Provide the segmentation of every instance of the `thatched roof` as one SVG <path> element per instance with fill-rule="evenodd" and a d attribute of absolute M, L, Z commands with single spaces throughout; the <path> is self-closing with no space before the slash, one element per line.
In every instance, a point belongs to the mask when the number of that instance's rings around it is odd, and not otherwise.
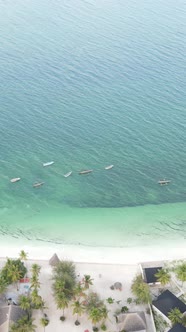
<path fill-rule="evenodd" d="M 120 282 L 115 282 L 114 284 L 114 288 L 117 289 L 121 290 L 122 288 L 122 283 Z"/>
<path fill-rule="evenodd" d="M 60 260 L 57 255 L 56 253 L 50 258 L 49 263 L 52 267 L 53 266 L 57 265 L 60 261 Z"/>
<path fill-rule="evenodd" d="M 118 331 L 120 331 L 124 330 L 127 332 L 142 331 L 146 331 L 146 329 L 145 316 L 143 312 L 133 312 L 135 313 L 130 313 L 120 314 L 118 317 Z"/>

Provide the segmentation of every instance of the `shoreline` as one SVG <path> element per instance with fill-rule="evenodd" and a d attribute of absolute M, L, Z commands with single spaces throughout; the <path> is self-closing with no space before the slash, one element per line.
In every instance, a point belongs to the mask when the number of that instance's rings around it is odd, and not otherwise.
<path fill-rule="evenodd" d="M 62 245 L 44 246 L 32 243 L 32 245 L 18 242 L 17 244 L 7 246 L 1 243 L 0 248 L 1 255 L 0 259 L 3 259 L 7 257 L 13 258 L 14 257 L 18 257 L 21 250 L 23 250 L 28 253 L 28 260 L 40 260 L 47 261 L 51 258 L 54 253 L 56 253 L 60 259 L 71 260 L 76 263 L 99 264 L 108 264 L 127 265 L 131 265 L 138 264 L 144 262 L 179 260 L 186 259 L 186 245 L 177 247 L 172 247 L 171 245 L 163 247 L 159 245 L 155 246 L 146 246 L 126 248 L 92 247 L 69 245 Z"/>

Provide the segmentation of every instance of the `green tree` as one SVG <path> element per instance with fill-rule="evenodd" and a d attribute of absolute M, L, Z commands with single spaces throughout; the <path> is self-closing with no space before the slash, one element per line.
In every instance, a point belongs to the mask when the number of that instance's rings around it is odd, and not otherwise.
<path fill-rule="evenodd" d="M 41 266 L 37 265 L 39 264 L 34 263 L 33 265 L 32 263 L 31 271 L 32 275 L 40 276 L 39 275 L 41 269 Z"/>
<path fill-rule="evenodd" d="M 0 275 L 0 294 L 4 294 L 6 291 L 8 286 L 8 282 L 7 281 L 4 277 Z"/>
<path fill-rule="evenodd" d="M 155 278 L 156 277 L 158 282 L 159 282 L 163 285 L 165 285 L 170 282 L 171 278 L 171 276 L 169 272 L 165 269 L 159 269 L 157 273 L 155 274 Z"/>
<path fill-rule="evenodd" d="M 176 308 L 172 309 L 168 314 L 168 317 L 172 323 L 174 325 L 178 323 L 181 323 L 182 319 L 182 314 L 178 308 Z"/>
<path fill-rule="evenodd" d="M 63 317 L 66 317 L 64 316 L 64 312 L 65 308 L 67 308 L 69 304 L 69 302 L 67 298 L 66 298 L 64 293 L 62 293 L 58 294 L 55 298 L 55 301 L 57 305 L 58 310 L 59 309 L 62 309 L 63 311 Z"/>
<path fill-rule="evenodd" d="M 43 317 L 40 319 L 40 323 L 43 328 L 44 328 L 44 332 L 45 332 L 45 327 L 48 326 L 49 322 L 49 319 L 45 317 Z"/>
<path fill-rule="evenodd" d="M 81 303 L 83 302 L 81 302 L 77 300 L 77 302 L 76 300 L 73 304 L 72 302 L 73 312 L 74 316 L 76 313 L 76 320 L 78 321 L 79 316 L 81 316 L 85 310 L 85 308 L 83 304 Z"/>
<path fill-rule="evenodd" d="M 18 322 L 12 324 L 10 328 L 10 332 L 35 332 L 36 327 L 37 326 L 33 324 L 33 319 L 29 319 L 29 321 L 26 316 L 24 317 L 23 317 L 17 321 Z"/>
<path fill-rule="evenodd" d="M 84 275 L 83 281 L 85 289 L 89 289 L 90 286 L 93 285 L 93 281 L 92 283 L 93 280 L 90 275 Z"/>
<path fill-rule="evenodd" d="M 35 287 L 31 293 L 31 299 L 32 307 L 35 309 L 43 309 L 45 308 L 45 304 L 43 299 L 42 298 L 38 293 L 38 291 Z"/>
<path fill-rule="evenodd" d="M 127 298 L 127 304 L 129 304 L 129 306 L 132 302 L 133 301 L 132 298 L 128 297 L 130 298 Z"/>
<path fill-rule="evenodd" d="M 113 304 L 115 301 L 116 300 L 111 297 L 107 298 L 106 300 L 108 304 Z"/>
<path fill-rule="evenodd" d="M 17 282 L 18 280 L 23 278 L 27 271 L 23 263 L 20 259 L 13 260 L 8 258 L 4 266 L 1 271 L 1 277 L 9 284 Z"/>
<path fill-rule="evenodd" d="M 28 257 L 28 254 L 23 250 L 21 250 L 19 254 L 20 261 L 21 260 L 26 261 Z"/>
<path fill-rule="evenodd" d="M 184 261 L 182 264 L 177 267 L 175 273 L 176 271 L 176 275 L 179 280 L 182 281 L 182 287 L 183 285 L 183 284 L 186 280 L 186 264 Z"/>
<path fill-rule="evenodd" d="M 21 308 L 21 309 L 25 310 L 28 316 L 28 319 L 32 318 L 31 317 L 31 301 L 30 297 L 24 295 L 20 295 L 19 300 L 19 304 Z"/>
<path fill-rule="evenodd" d="M 36 289 L 40 288 L 40 284 L 38 276 L 35 274 L 33 274 L 30 281 L 31 281 L 31 288 L 36 288 Z"/>
<path fill-rule="evenodd" d="M 102 314 L 100 308 L 92 308 L 89 314 L 89 318 L 96 327 L 97 325 L 101 320 L 102 318 Z"/>
<path fill-rule="evenodd" d="M 100 308 L 102 320 L 105 321 L 108 317 L 108 312 L 109 312 L 106 306 L 104 305 Z"/>
<path fill-rule="evenodd" d="M 87 297 L 86 300 L 86 305 L 85 303 L 87 313 L 90 313 L 91 310 L 95 308 L 101 308 L 104 304 L 102 300 L 101 301 L 98 294 L 94 292 L 90 292 Z"/>
<path fill-rule="evenodd" d="M 86 293 L 84 293 L 84 290 L 82 286 L 81 282 L 78 282 L 74 290 L 74 295 L 79 299 L 82 297 L 86 297 Z"/>
<path fill-rule="evenodd" d="M 137 298 L 137 303 L 142 303 L 146 304 L 147 303 L 151 303 L 151 297 L 148 285 L 144 282 L 141 275 L 138 275 L 133 281 L 131 288 L 132 292 Z"/>
<path fill-rule="evenodd" d="M 185 328 L 186 326 L 186 315 L 183 315 L 182 318 L 181 323 Z"/>

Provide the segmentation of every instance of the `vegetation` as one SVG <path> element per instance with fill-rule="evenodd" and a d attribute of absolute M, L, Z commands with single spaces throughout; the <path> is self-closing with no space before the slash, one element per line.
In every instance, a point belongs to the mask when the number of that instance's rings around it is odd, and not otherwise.
<path fill-rule="evenodd" d="M 158 332 L 165 332 L 168 326 L 168 323 L 164 320 L 162 316 L 157 314 L 154 310 L 153 313 L 153 314 L 156 330 Z"/>
<path fill-rule="evenodd" d="M 13 283 L 18 285 L 18 281 L 23 278 L 27 271 L 23 263 L 20 259 L 9 259 L 8 257 L 7 261 L 0 274 L 0 278 L 3 282 L 3 283 L 8 285 Z"/>
<path fill-rule="evenodd" d="M 31 317 L 31 308 L 32 310 L 31 298 L 27 296 L 23 295 L 22 294 L 19 298 L 19 304 L 21 308 L 22 309 L 26 311 L 28 319 L 32 318 Z"/>
<path fill-rule="evenodd" d="M 182 281 L 182 287 L 183 285 L 183 284 L 186 280 L 186 262 L 181 263 L 183 264 L 178 265 L 176 269 L 175 270 L 177 278 L 181 281 Z"/>
<path fill-rule="evenodd" d="M 106 299 L 106 300 L 108 304 L 112 304 L 116 301 L 112 298 L 110 297 Z"/>
<path fill-rule="evenodd" d="M 129 304 L 129 306 L 132 302 L 133 301 L 131 297 L 127 298 L 127 304 Z"/>
<path fill-rule="evenodd" d="M 123 306 L 121 309 L 121 313 L 125 313 L 128 312 L 129 308 L 127 306 Z"/>
<path fill-rule="evenodd" d="M 65 318 L 64 313 L 65 308 L 67 308 L 74 295 L 77 294 L 76 276 L 75 269 L 75 265 L 70 261 L 60 261 L 56 266 L 53 271 L 54 275 L 53 276 L 53 287 L 54 297 L 56 304 L 58 308 L 63 310 L 63 315 L 60 319 L 63 321 L 65 319 L 61 319 L 61 318 Z"/>
<path fill-rule="evenodd" d="M 45 332 L 45 327 L 48 326 L 49 322 L 49 319 L 47 317 L 43 317 L 40 319 L 40 323 L 43 328 L 44 328 L 44 332 Z"/>
<path fill-rule="evenodd" d="M 90 275 L 84 275 L 83 281 L 84 285 L 85 290 L 86 289 L 89 289 L 90 286 L 93 285 L 93 281 L 92 283 L 93 280 Z"/>
<path fill-rule="evenodd" d="M 161 283 L 163 285 L 165 285 L 169 283 L 171 279 L 171 276 L 167 269 L 160 269 L 155 275 L 157 279 L 157 281 Z"/>
<path fill-rule="evenodd" d="M 136 297 L 136 302 L 137 304 L 144 303 L 151 303 L 152 301 L 148 285 L 144 282 L 141 275 L 138 275 L 134 280 L 131 287 L 132 292 Z"/>
<path fill-rule="evenodd" d="M 176 308 L 172 309 L 168 314 L 168 317 L 173 325 L 178 324 L 176 323 L 181 323 L 182 319 L 182 314 L 178 308 Z"/>
<path fill-rule="evenodd" d="M 79 316 L 80 316 L 84 313 L 85 309 L 85 308 L 82 302 L 81 302 L 77 300 L 78 301 L 76 301 L 72 304 L 73 310 L 73 314 L 76 314 L 76 325 L 80 325 L 78 324 L 77 324 Z"/>
<path fill-rule="evenodd" d="M 10 328 L 10 332 L 35 332 L 36 327 L 33 323 L 33 319 L 29 319 L 28 321 L 27 317 L 22 317 L 24 318 L 19 319 L 17 322 L 12 324 Z"/>

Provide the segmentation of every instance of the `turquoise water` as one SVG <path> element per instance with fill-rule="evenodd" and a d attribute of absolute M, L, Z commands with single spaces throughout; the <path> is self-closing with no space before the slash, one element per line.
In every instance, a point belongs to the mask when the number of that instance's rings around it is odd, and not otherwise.
<path fill-rule="evenodd" d="M 166 238 L 184 239 L 184 232 L 186 228 L 186 178 L 185 174 L 186 156 L 186 118 L 185 114 L 186 90 L 186 79 L 184 74 L 186 67 L 186 24 L 185 20 L 186 6 L 184 1 L 139 1 L 90 0 L 54 1 L 9 1 L 0 2 L 0 135 L 1 139 L 0 172 L 0 197 L 1 233 L 16 237 L 17 233 L 24 238 L 27 233 L 30 240 L 37 235 L 43 241 L 82 243 L 88 245 L 96 244 L 122 246 L 126 245 L 126 239 L 130 239 L 130 244 L 151 242 L 155 227 L 163 224 L 156 232 L 157 238 L 167 228 Z M 162 187 L 156 183 L 161 178 L 171 179 L 171 185 Z M 86 176 L 79 176 L 78 171 L 83 169 L 94 169 L 93 173 Z M 36 181 L 45 181 L 44 187 L 36 189 L 31 186 Z M 56 163 L 48 168 L 42 168 L 42 163 L 52 160 Z M 8 180 L 14 177 L 22 177 L 19 183 L 11 184 Z M 174 231 L 165 224 L 169 221 L 177 226 Z M 103 168 L 110 164 L 114 164 L 114 169 L 107 171 Z M 62 176 L 69 171 L 73 172 L 69 179 Z M 140 214 L 140 232 L 136 223 Z M 184 203 L 180 211 L 180 202 Z"/>

